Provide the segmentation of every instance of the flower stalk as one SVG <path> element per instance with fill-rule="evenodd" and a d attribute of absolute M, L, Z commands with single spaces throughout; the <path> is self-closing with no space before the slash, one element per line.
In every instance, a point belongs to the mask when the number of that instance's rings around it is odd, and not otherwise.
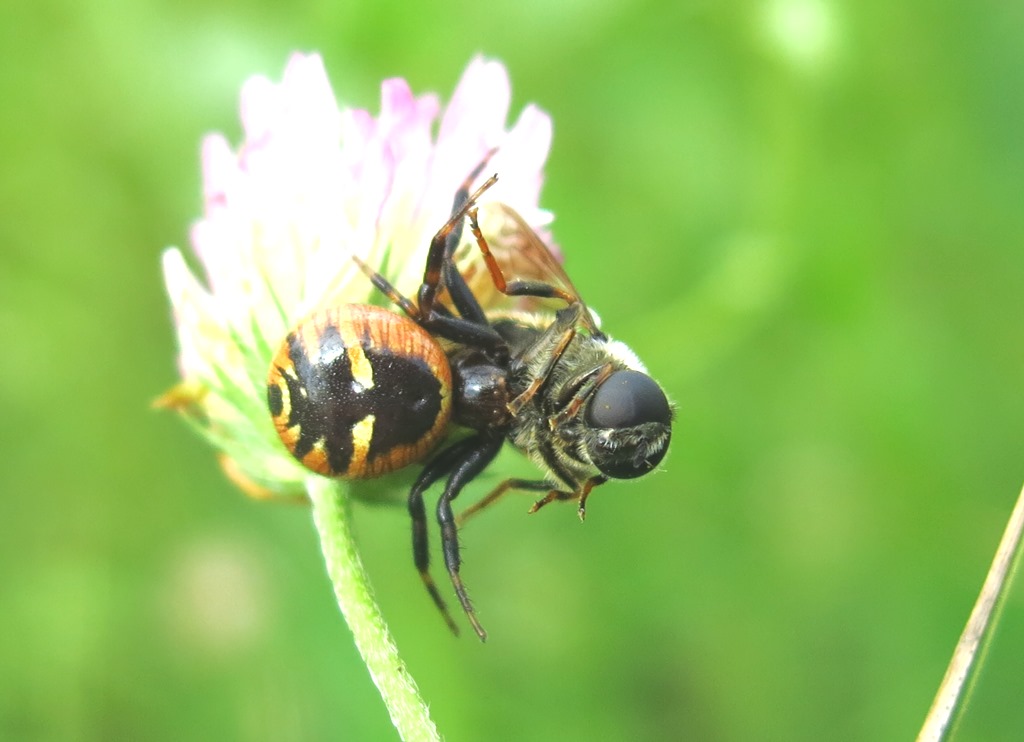
<path fill-rule="evenodd" d="M 320 477 L 310 477 L 307 481 L 307 488 L 313 509 L 313 516 L 327 568 L 339 607 L 353 635 L 355 643 L 402 739 L 407 741 L 436 740 L 440 737 L 414 681 L 407 671 L 374 598 L 371 587 L 354 542 L 350 525 L 351 513 L 350 500 L 337 482 Z"/>

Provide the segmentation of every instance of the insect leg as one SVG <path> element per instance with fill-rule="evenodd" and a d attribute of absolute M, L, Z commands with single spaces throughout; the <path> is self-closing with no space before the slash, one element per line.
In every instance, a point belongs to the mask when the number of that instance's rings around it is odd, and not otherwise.
<path fill-rule="evenodd" d="M 449 220 L 435 235 L 431 243 L 424 280 L 425 284 L 430 277 L 436 283 L 440 278 L 430 266 L 439 259 L 436 254 L 443 248 L 442 258 L 445 262 L 450 260 L 460 241 L 466 210 L 475 204 L 475 200 L 496 181 L 497 177 L 493 176 L 470 197 L 469 190 L 473 182 L 480 174 L 495 152 L 496 148 L 489 151 L 462 183 L 454 198 Z M 358 257 L 353 256 L 353 260 L 368 277 L 376 288 L 386 295 L 411 318 L 417 321 L 430 312 L 417 307 L 413 302 L 405 297 L 382 275 L 371 268 Z M 458 277 L 457 283 L 461 284 L 462 290 L 457 293 L 450 288 L 454 302 L 462 315 L 467 316 L 461 305 L 466 304 L 470 313 L 475 306 L 474 320 L 485 323 L 484 314 L 455 267 L 442 264 L 441 269 L 445 272 L 446 286 L 453 283 L 451 273 Z M 423 287 L 420 288 L 422 308 Z M 466 303 L 466 293 L 472 306 Z M 427 310 L 434 308 L 432 300 Z"/>
<path fill-rule="evenodd" d="M 477 199 L 489 188 L 497 182 L 497 175 L 492 175 L 474 192 L 466 200 L 461 206 L 454 210 L 449 219 L 435 234 L 430 243 L 423 279 L 418 294 L 418 302 L 420 311 L 424 317 L 429 317 L 434 308 L 434 304 L 441 282 L 442 271 L 445 262 L 449 239 L 455 230 L 460 230 L 467 213 L 475 204 Z"/>
<path fill-rule="evenodd" d="M 528 480 L 512 478 L 505 480 L 495 488 L 486 496 L 463 511 L 457 517 L 457 524 L 461 527 L 468 519 L 495 502 L 510 490 L 537 491 L 547 491 L 552 489 L 553 485 L 545 480 Z"/>
<path fill-rule="evenodd" d="M 433 334 L 458 343 L 483 349 L 507 353 L 507 343 L 490 324 L 479 324 L 455 317 L 436 314 L 435 308 L 435 315 L 422 321 L 422 326 Z"/>
<path fill-rule="evenodd" d="M 383 293 L 395 304 L 400 307 L 407 316 L 418 322 L 421 318 L 420 311 L 413 302 L 404 296 L 381 274 L 374 270 L 357 256 L 353 255 L 352 259 L 369 278 L 374 286 Z"/>
<path fill-rule="evenodd" d="M 579 299 L 572 294 L 551 284 L 541 281 L 529 281 L 519 280 L 507 281 L 490 248 L 489 244 L 483 235 L 478 222 L 478 213 L 476 208 L 472 208 L 468 212 L 472 232 L 480 250 L 497 289 L 508 296 L 530 296 L 542 298 L 559 298 L 570 304 L 576 303 Z"/>
<path fill-rule="evenodd" d="M 509 411 L 516 416 L 521 410 L 535 395 L 547 380 L 552 371 L 576 333 L 576 325 L 583 312 L 583 305 L 576 303 L 558 312 L 555 320 L 523 355 L 519 360 L 524 365 L 529 365 L 534 358 L 544 354 L 548 356 L 543 366 L 524 391 L 509 403 Z"/>
<path fill-rule="evenodd" d="M 610 362 L 589 372 L 581 378 L 585 380 L 572 397 L 557 414 L 549 418 L 549 426 L 554 429 L 575 417 L 583 405 L 596 390 L 602 384 L 611 376 L 614 370 L 614 364 Z"/>
<path fill-rule="evenodd" d="M 495 287 L 507 296 L 523 296 L 550 299 L 559 299 L 566 302 L 568 306 L 583 305 L 580 297 L 573 293 L 548 282 L 539 280 L 507 280 L 479 226 L 477 208 L 471 208 L 468 213 L 472 232 L 483 257 Z M 599 338 L 604 336 L 598 327 L 591 313 L 583 306 L 579 319 L 592 335 Z"/>
<path fill-rule="evenodd" d="M 429 549 L 423 493 L 435 482 L 450 473 L 452 469 L 465 454 L 466 441 L 461 441 L 447 448 L 435 457 L 425 466 L 410 491 L 408 499 L 408 509 L 412 522 L 412 547 L 415 565 L 427 590 L 452 632 L 458 636 L 459 631 L 429 571 Z"/>
<path fill-rule="evenodd" d="M 503 438 L 479 435 L 465 440 L 472 444 L 465 447 L 463 455 L 453 468 L 437 506 L 437 517 L 441 530 L 442 548 L 446 566 L 457 596 L 467 617 L 481 641 L 486 641 L 486 633 L 478 621 L 459 573 L 460 559 L 456 519 L 452 510 L 451 501 L 456 498 L 466 484 L 474 478 L 494 459 L 504 442 Z"/>
<path fill-rule="evenodd" d="M 453 304 L 461 317 L 477 324 L 487 324 L 485 313 L 453 261 L 453 256 L 461 241 L 464 219 L 460 219 L 457 226 L 450 232 L 446 240 L 444 260 L 442 267 L 442 283 L 448 291 Z M 454 198 L 451 214 L 454 216 L 463 210 L 469 200 L 469 190 L 475 180 L 479 177 L 486 165 L 497 150 L 495 147 L 489 151 L 462 183 Z"/>
<path fill-rule="evenodd" d="M 480 325 L 488 325 L 486 314 L 453 260 L 446 259 L 442 271 L 444 285 L 448 292 L 452 302 L 461 317 L 467 321 Z"/>
<path fill-rule="evenodd" d="M 455 195 L 450 215 L 454 217 L 462 210 L 464 214 L 464 208 L 469 200 L 469 194 L 472 184 L 480 175 L 492 157 L 497 152 L 497 148 L 492 148 L 474 168 L 460 186 Z M 445 258 L 450 260 L 461 239 L 462 229 L 462 220 L 460 219 L 457 228 L 450 233 L 445 249 Z"/>
<path fill-rule="evenodd" d="M 353 260 L 370 279 L 374 286 L 383 293 L 407 315 L 426 329 L 449 340 L 494 350 L 499 350 L 506 345 L 504 340 L 490 325 L 458 270 L 454 271 L 456 278 L 448 289 L 454 300 L 456 296 L 465 294 L 466 300 L 462 303 L 456 302 L 457 308 L 469 306 L 468 301 L 478 309 L 479 319 L 452 317 L 443 305 L 434 305 L 431 316 L 425 316 L 413 302 L 404 296 L 385 278 L 357 257 L 353 256 Z"/>
<path fill-rule="evenodd" d="M 600 475 L 586 480 L 578 491 L 569 492 L 553 490 L 539 500 L 530 508 L 529 513 L 535 513 L 542 507 L 554 501 L 579 500 L 578 514 L 581 521 L 585 520 L 586 512 L 586 502 L 593 488 L 607 481 L 607 477 Z"/>

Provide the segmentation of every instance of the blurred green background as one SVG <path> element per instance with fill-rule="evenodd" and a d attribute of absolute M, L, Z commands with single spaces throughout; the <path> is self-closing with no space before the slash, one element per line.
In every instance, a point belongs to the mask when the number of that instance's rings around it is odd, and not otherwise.
<path fill-rule="evenodd" d="M 532 100 L 552 114 L 556 132 L 543 198 L 576 283 L 612 333 L 632 345 L 679 406 L 672 451 L 660 474 L 599 490 L 582 527 L 569 506 L 526 517 L 527 499 L 507 501 L 465 529 L 465 575 L 491 640 L 450 637 L 414 574 L 404 509 L 356 507 L 357 535 L 383 610 L 447 739 L 907 740 L 916 734 L 979 587 L 1024 476 L 1022 293 L 1024 282 L 1024 5 L 1019 3 L 659 2 L 550 3 L 522 0 L 416 6 L 394 2 L 44 2 L 0 8 L 0 331 L 3 339 L 0 546 L 0 738 L 5 740 L 390 739 L 394 732 L 333 602 L 307 508 L 249 502 L 223 478 L 209 449 L 172 416 L 151 412 L 149 401 L 175 382 L 175 345 L 157 259 L 164 245 L 183 244 L 200 208 L 199 141 L 211 129 L 239 141 L 238 90 L 253 72 L 279 79 L 291 50 L 320 50 L 340 101 L 377 111 L 379 80 L 395 75 L 447 97 L 472 54 L 482 52 L 509 65 L 516 111 Z M 1023 726 L 1024 604 L 1016 590 L 960 738 L 1018 740 Z M 503 472 L 531 470 L 509 455 Z"/>

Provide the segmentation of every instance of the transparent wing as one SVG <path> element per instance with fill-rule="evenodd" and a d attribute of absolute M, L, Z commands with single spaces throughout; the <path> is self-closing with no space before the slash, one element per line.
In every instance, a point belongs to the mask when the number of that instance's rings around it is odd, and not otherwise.
<path fill-rule="evenodd" d="M 582 298 L 565 271 L 560 258 L 528 224 L 513 209 L 502 203 L 491 202 L 481 205 L 478 215 L 480 227 L 503 279 L 509 285 L 531 286 L 546 295 L 506 296 L 500 291 L 467 225 L 466 235 L 455 256 L 456 262 L 474 294 L 485 309 L 515 309 L 525 311 L 554 311 L 572 303 L 584 304 L 585 324 L 596 330 L 596 325 Z"/>

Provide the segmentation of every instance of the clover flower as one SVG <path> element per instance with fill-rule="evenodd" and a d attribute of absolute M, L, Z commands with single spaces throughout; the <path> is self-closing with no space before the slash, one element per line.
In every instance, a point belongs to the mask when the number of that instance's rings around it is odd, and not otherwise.
<path fill-rule="evenodd" d="M 293 325 L 312 310 L 334 303 L 382 301 L 352 256 L 376 268 L 406 296 L 416 296 L 431 236 L 448 218 L 456 189 L 488 152 L 497 148 L 486 169 L 501 176 L 482 201 L 495 200 L 510 204 L 533 228 L 542 228 L 551 218 L 537 205 L 551 134 L 550 118 L 534 106 L 526 106 L 510 129 L 506 127 L 510 98 L 508 75 L 500 63 L 477 58 L 470 63 L 445 109 L 434 94 L 414 96 L 404 79 L 383 82 L 380 114 L 338 106 L 319 56 L 297 54 L 289 60 L 280 84 L 258 76 L 247 81 L 241 93 L 244 142 L 234 150 L 221 134 L 208 135 L 202 146 L 204 214 L 191 230 L 192 245 L 202 276 L 194 275 L 178 247 L 165 250 L 162 266 L 177 328 L 181 382 L 156 403 L 175 410 L 216 447 L 226 473 L 249 494 L 261 496 L 296 495 L 309 497 L 334 591 L 357 645 L 402 737 L 437 739 L 437 733 L 377 609 L 348 526 L 348 499 L 339 483 L 308 472 L 285 450 L 274 428 L 266 404 L 266 377 L 274 351 Z"/>
<path fill-rule="evenodd" d="M 206 280 L 194 276 L 179 248 L 169 248 L 163 255 L 163 269 L 177 327 L 181 383 L 160 401 L 178 410 L 219 449 L 226 471 L 252 495 L 303 493 L 308 473 L 282 447 L 265 408 L 265 377 L 275 347 L 300 318 L 323 304 L 380 301 L 370 283 L 351 259 L 354 255 L 378 269 L 405 294 L 415 296 L 431 235 L 448 219 L 454 193 L 469 172 L 496 146 L 487 168 L 501 177 L 484 199 L 508 202 L 534 227 L 542 227 L 551 217 L 536 205 L 552 131 L 549 117 L 535 106 L 526 106 L 511 129 L 506 129 L 510 95 L 508 76 L 500 62 L 473 59 L 443 113 L 437 95 L 414 96 L 405 80 L 391 78 L 382 84 L 380 115 L 337 105 L 319 55 L 294 55 L 278 84 L 260 76 L 249 79 L 242 89 L 243 144 L 235 151 L 221 134 L 210 134 L 202 145 L 204 215 L 192 228 L 192 244 Z M 436 138 L 432 130 L 440 113 Z"/>

